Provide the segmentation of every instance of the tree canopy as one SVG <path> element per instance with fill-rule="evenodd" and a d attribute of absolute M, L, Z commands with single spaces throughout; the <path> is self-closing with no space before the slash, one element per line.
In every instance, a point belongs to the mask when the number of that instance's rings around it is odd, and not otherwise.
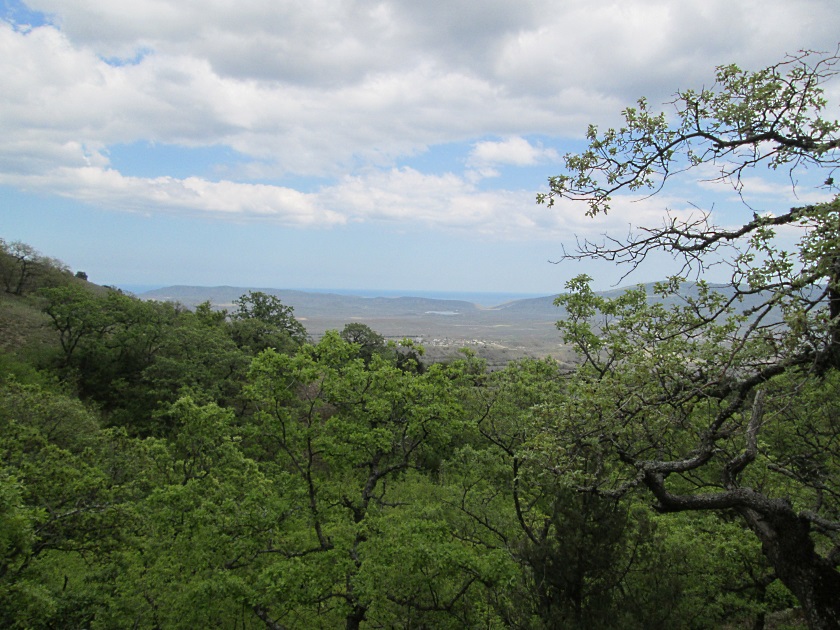
<path fill-rule="evenodd" d="M 431 627 L 546 628 L 703 628 L 730 619 L 747 620 L 790 607 L 791 595 L 770 576 L 756 544 L 735 525 L 706 519 L 665 520 L 634 496 L 582 495 L 543 465 L 554 435 L 546 429 L 576 390 L 554 361 L 523 361 L 494 372 L 470 352 L 447 364 L 422 365 L 419 346 L 387 344 L 373 329 L 355 324 L 299 344 L 263 323 L 253 345 L 241 343 L 241 319 L 201 304 L 193 313 L 176 305 L 142 301 L 117 291 L 82 284 L 68 274 L 66 284 L 21 296 L 0 295 L 20 309 L 28 299 L 53 342 L 30 356 L 0 349 L 0 622 L 7 628 L 196 628 Z M 705 532 L 704 554 L 695 550 L 696 530 Z"/>
<path fill-rule="evenodd" d="M 663 250 L 683 262 L 681 273 L 656 286 L 653 302 L 642 286 L 610 301 L 592 292 L 588 276 L 575 279 L 557 302 L 567 307 L 568 319 L 557 323 L 567 341 L 576 347 L 585 363 L 572 380 L 574 394 L 556 409 L 555 429 L 566 443 L 554 470 L 565 470 L 579 490 L 615 497 L 646 487 L 662 511 L 715 510 L 735 512 L 762 543 L 765 556 L 777 576 L 800 600 L 811 628 L 840 627 L 840 513 L 835 396 L 840 354 L 840 204 L 834 179 L 840 147 L 840 123 L 822 116 L 828 105 L 822 86 L 836 75 L 837 55 L 803 52 L 755 73 L 732 65 L 719 68 L 712 88 L 677 92 L 670 113 L 653 111 L 645 99 L 624 111 L 625 125 L 602 133 L 590 126 L 586 152 L 565 157 L 566 172 L 549 180 L 549 191 L 537 200 L 550 205 L 562 199 L 586 202 L 588 216 L 608 212 L 613 196 L 626 192 L 658 193 L 676 173 L 707 172 L 744 195 L 747 175 L 762 167 L 787 170 L 792 187 L 808 177 L 824 188 L 825 202 L 794 208 L 754 208 L 744 205 L 745 221 L 735 228 L 717 226 L 714 211 L 686 219 L 668 214 L 661 226 L 643 226 L 625 240 L 607 238 L 604 243 L 584 242 L 566 258 L 611 260 L 635 269 L 649 254 Z M 723 260 L 731 266 L 730 284 L 713 290 L 701 277 L 704 269 Z M 782 248 L 779 228 L 799 233 L 793 248 Z M 700 277 L 699 282 L 685 283 L 688 271 Z"/>

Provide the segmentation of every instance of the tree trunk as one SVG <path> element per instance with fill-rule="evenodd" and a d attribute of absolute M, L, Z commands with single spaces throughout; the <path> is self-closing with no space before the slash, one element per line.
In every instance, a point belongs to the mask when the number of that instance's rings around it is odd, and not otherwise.
<path fill-rule="evenodd" d="M 810 630 L 840 630 L 840 572 L 826 560 L 816 553 L 810 534 L 810 522 L 796 515 L 793 510 L 766 515 L 747 508 L 738 510 L 762 543 L 764 553 L 773 567 L 778 577 L 801 604 Z"/>
<path fill-rule="evenodd" d="M 346 630 L 359 630 L 362 621 L 364 621 L 366 614 L 366 607 L 357 604 L 353 606 L 351 611 L 346 618 Z"/>

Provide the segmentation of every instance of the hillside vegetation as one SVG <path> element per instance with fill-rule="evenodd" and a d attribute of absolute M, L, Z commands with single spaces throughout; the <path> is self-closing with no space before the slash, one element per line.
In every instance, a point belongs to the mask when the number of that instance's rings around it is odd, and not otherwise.
<path fill-rule="evenodd" d="M 363 322 L 322 334 L 314 344 L 290 307 L 268 293 L 250 292 L 231 300 L 227 311 L 148 301 L 85 282 L 54 261 L 41 259 L 23 289 L 0 295 L 0 324 L 3 334 L 0 382 L 0 521 L 0 622 L 7 628 L 136 628 L 497 627 L 546 628 L 755 626 L 756 620 L 786 616 L 796 601 L 775 577 L 748 531 L 730 519 L 710 514 L 665 516 L 652 511 L 642 495 L 630 494 L 618 499 L 577 492 L 568 479 L 552 475 L 552 448 L 565 448 L 545 431 L 569 399 L 571 383 L 553 360 L 523 359 L 491 373 L 482 359 L 468 353 L 446 363 L 424 365 L 421 346 L 390 343 Z"/>

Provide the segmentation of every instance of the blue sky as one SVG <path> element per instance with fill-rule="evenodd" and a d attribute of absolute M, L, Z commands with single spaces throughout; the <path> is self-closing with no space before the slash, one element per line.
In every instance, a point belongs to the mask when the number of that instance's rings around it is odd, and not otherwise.
<path fill-rule="evenodd" d="M 713 207 L 724 223 L 745 210 L 731 195 L 686 181 L 649 200 L 619 198 L 610 216 L 591 221 L 577 204 L 561 204 L 550 210 L 533 202 L 549 176 L 560 172 L 563 154 L 580 150 L 587 123 L 617 124 L 619 111 L 642 95 L 662 104 L 677 90 L 711 84 L 715 65 L 733 62 L 757 70 L 801 49 L 836 50 L 840 23 L 836 0 L 624 0 L 620 2 L 584 0 L 451 0 L 445 4 L 400 0 L 313 0 L 306 2 L 135 0 L 129 5 L 113 0 L 3 0 L 0 10 L 0 239 L 23 241 L 87 274 L 96 282 L 115 285 L 224 284 L 260 287 L 551 294 L 577 273 L 588 272 L 602 289 L 617 283 L 623 272 L 608 265 L 550 264 L 579 237 L 626 233 L 629 225 L 657 224 L 665 208 Z M 763 173 L 753 181 L 759 206 L 810 200 L 812 192 L 800 187 L 798 199 Z M 666 259 L 657 259 L 628 281 L 660 279 L 672 269 Z M 828 85 L 829 117 L 837 118 L 837 82 Z"/>

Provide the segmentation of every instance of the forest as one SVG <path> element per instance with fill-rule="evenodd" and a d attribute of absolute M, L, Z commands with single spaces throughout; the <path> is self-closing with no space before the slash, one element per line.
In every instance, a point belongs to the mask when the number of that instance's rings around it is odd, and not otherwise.
<path fill-rule="evenodd" d="M 700 280 L 691 294 L 681 294 L 685 273 L 658 284 L 653 301 L 641 287 L 608 298 L 594 293 L 586 275 L 570 281 L 557 303 L 566 309 L 557 334 L 578 353 L 572 372 L 552 360 L 519 360 L 493 372 L 471 351 L 445 363 L 424 363 L 422 346 L 391 342 L 358 321 L 313 341 L 290 307 L 266 293 L 248 292 L 228 311 L 151 301 L 87 282 L 86 276 L 18 241 L 0 241 L 0 622 L 3 628 L 759 628 L 840 628 L 840 201 L 834 200 L 763 215 L 747 212 L 743 227 L 715 227 L 709 215 L 673 219 L 621 242 L 585 243 L 568 257 L 608 259 L 634 267 L 654 250 L 682 256 L 685 272 L 704 268 L 710 254 L 732 266 L 732 292 L 718 293 Z M 588 152 L 566 157 L 566 167 L 539 201 L 578 200 L 595 216 L 621 191 L 658 191 L 675 173 L 713 164 L 724 182 L 738 185 L 745 167 L 767 166 L 820 172 L 832 192 L 840 125 L 819 117 L 827 104 L 821 85 L 834 75 L 836 56 L 801 53 L 757 73 L 721 66 L 715 87 L 676 94 L 674 120 L 650 110 L 645 100 L 624 112 L 625 127 L 603 131 L 590 127 Z M 782 227 L 798 231 L 795 248 L 780 249 Z"/>

